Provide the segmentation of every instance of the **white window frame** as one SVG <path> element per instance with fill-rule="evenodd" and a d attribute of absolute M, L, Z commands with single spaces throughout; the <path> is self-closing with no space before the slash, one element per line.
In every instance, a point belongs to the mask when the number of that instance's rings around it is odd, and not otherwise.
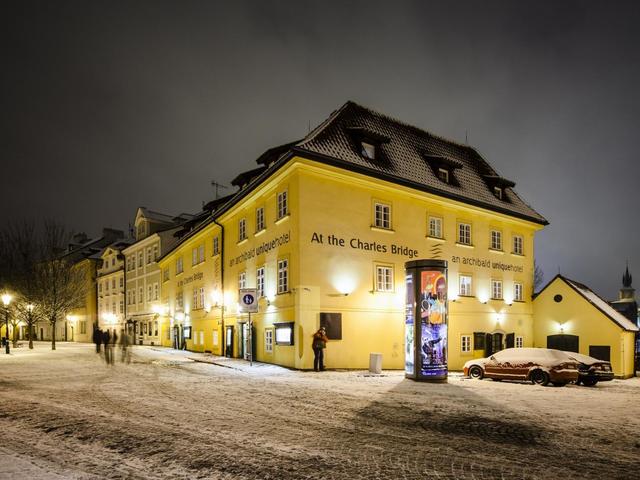
<path fill-rule="evenodd" d="M 238 224 L 238 242 L 240 242 L 246 239 L 247 238 L 246 233 L 246 219 L 244 218 L 240 218 Z"/>
<path fill-rule="evenodd" d="M 198 263 L 201 263 L 205 261 L 205 248 L 204 244 L 198 246 Z"/>
<path fill-rule="evenodd" d="M 387 230 L 391 229 L 392 222 L 391 215 L 391 205 L 389 204 L 378 202 L 374 202 L 374 225 L 376 228 L 387 229 Z"/>
<path fill-rule="evenodd" d="M 519 335 L 517 336 L 515 336 L 515 343 L 514 341 L 515 348 L 523 348 L 524 343 L 523 340 L 523 336 Z"/>
<path fill-rule="evenodd" d="M 256 224 L 255 228 L 256 232 L 257 233 L 263 230 L 265 230 L 266 226 L 265 227 L 264 207 L 257 207 L 255 213 L 255 220 Z"/>
<path fill-rule="evenodd" d="M 432 216 L 428 216 L 427 225 L 428 223 L 428 236 L 432 238 L 436 238 L 441 239 L 443 238 L 443 221 L 442 217 Z"/>
<path fill-rule="evenodd" d="M 183 261 L 183 257 L 181 256 L 176 259 L 176 275 L 183 273 L 184 269 Z"/>
<path fill-rule="evenodd" d="M 265 268 L 266 267 L 262 266 L 256 269 L 256 289 L 257 297 L 259 298 L 264 296 L 265 276 Z"/>
<path fill-rule="evenodd" d="M 465 274 L 459 274 L 459 289 L 458 296 L 473 296 L 473 279 L 471 275 Z M 468 286 L 463 289 L 463 285 L 466 285 L 463 280 L 468 280 Z"/>
<path fill-rule="evenodd" d="M 503 199 L 503 189 L 500 187 L 494 186 L 493 188 L 493 192 L 495 197 L 501 200 Z"/>
<path fill-rule="evenodd" d="M 199 296 L 199 304 L 200 308 L 204 308 L 205 306 L 205 289 L 204 287 L 200 287 L 198 290 Z"/>
<path fill-rule="evenodd" d="M 472 349 L 471 347 L 472 337 L 471 335 L 461 335 L 460 338 L 460 349 L 461 353 L 471 353 Z"/>
<path fill-rule="evenodd" d="M 288 210 L 288 194 L 287 189 L 283 191 L 278 193 L 277 196 L 277 220 L 281 219 L 288 215 L 289 211 Z"/>
<path fill-rule="evenodd" d="M 394 292 L 394 267 L 390 265 L 375 265 L 375 290 L 378 292 Z"/>
<path fill-rule="evenodd" d="M 192 291 L 192 310 L 195 310 L 200 308 L 198 304 L 199 298 L 198 288 L 194 287 Z"/>
<path fill-rule="evenodd" d="M 503 281 L 498 279 L 491 279 L 491 299 L 496 300 L 502 300 L 503 298 Z"/>
<path fill-rule="evenodd" d="M 458 234 L 457 243 L 464 245 L 472 245 L 472 226 L 470 223 L 462 222 L 458 222 Z"/>
<path fill-rule="evenodd" d="M 514 282 L 513 287 L 513 293 L 514 301 L 523 301 L 524 298 L 523 293 L 523 286 L 522 282 Z"/>
<path fill-rule="evenodd" d="M 138 303 L 140 304 L 144 303 L 144 290 L 142 286 L 140 286 L 138 290 Z"/>
<path fill-rule="evenodd" d="M 215 256 L 219 254 L 220 253 L 219 248 L 219 238 L 218 236 L 214 236 L 213 239 L 213 256 Z"/>
<path fill-rule="evenodd" d="M 277 288 L 277 293 L 280 294 L 287 293 L 289 290 L 289 260 L 285 258 L 277 260 L 278 281 Z"/>
<path fill-rule="evenodd" d="M 492 229 L 490 232 L 490 249 L 498 251 L 502 251 L 502 232 L 499 230 Z"/>
<path fill-rule="evenodd" d="M 245 289 L 247 284 L 246 280 L 247 274 L 246 276 L 246 271 L 242 271 L 244 272 L 240 272 L 238 278 L 238 285 L 239 289 Z"/>
<path fill-rule="evenodd" d="M 450 174 L 449 170 L 441 167 L 439 167 L 438 170 L 438 178 L 443 182 L 449 184 L 450 182 Z"/>
<path fill-rule="evenodd" d="M 512 240 L 513 254 L 519 255 L 523 255 L 523 249 L 524 241 L 523 236 L 519 235 L 513 235 Z"/>
<path fill-rule="evenodd" d="M 265 352 L 270 354 L 273 353 L 274 337 L 274 329 L 272 328 L 266 328 L 264 332 L 265 336 L 264 338 L 265 340 L 264 348 Z"/>

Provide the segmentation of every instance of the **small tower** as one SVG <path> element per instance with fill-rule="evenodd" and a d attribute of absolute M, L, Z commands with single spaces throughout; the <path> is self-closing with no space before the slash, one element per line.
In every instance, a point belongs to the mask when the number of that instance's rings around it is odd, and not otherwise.
<path fill-rule="evenodd" d="M 630 320 L 636 325 L 638 321 L 638 306 L 635 297 L 635 290 L 632 286 L 632 277 L 628 270 L 628 263 L 622 278 L 623 287 L 619 290 L 619 299 L 610 303 L 612 307 Z"/>
<path fill-rule="evenodd" d="M 623 287 L 620 289 L 619 296 L 619 300 L 626 300 L 635 301 L 635 290 L 632 286 L 632 277 L 629 272 L 627 264 L 625 272 L 622 278 Z"/>

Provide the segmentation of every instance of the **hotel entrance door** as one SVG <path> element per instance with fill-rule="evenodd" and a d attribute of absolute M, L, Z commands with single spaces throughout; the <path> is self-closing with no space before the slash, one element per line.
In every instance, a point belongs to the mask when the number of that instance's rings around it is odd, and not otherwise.
<path fill-rule="evenodd" d="M 227 326 L 226 329 L 225 336 L 226 334 L 225 341 L 225 351 L 224 353 L 225 357 L 229 357 L 229 358 L 233 357 L 233 351 L 234 333 L 233 335 L 234 327 L 232 326 Z"/>

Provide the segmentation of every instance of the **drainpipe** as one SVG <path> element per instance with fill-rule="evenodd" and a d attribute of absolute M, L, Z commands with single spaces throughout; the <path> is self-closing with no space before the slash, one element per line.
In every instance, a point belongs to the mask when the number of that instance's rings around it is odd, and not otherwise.
<path fill-rule="evenodd" d="M 220 252 L 221 266 L 220 270 L 221 274 L 221 293 L 222 297 L 221 316 L 221 327 L 222 335 L 221 352 L 221 356 L 226 356 L 226 335 L 224 319 L 225 308 L 224 293 L 225 295 L 224 284 L 224 267 L 225 263 L 224 254 L 224 226 L 216 221 L 212 214 L 213 223 L 220 227 L 221 231 L 220 248 Z"/>

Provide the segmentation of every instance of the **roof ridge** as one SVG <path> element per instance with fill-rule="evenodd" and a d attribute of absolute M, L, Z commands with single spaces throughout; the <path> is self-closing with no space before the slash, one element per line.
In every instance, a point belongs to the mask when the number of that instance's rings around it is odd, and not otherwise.
<path fill-rule="evenodd" d="M 297 142 L 294 146 L 300 146 L 305 143 L 309 142 L 316 138 L 326 127 L 332 123 L 332 121 L 350 105 L 358 105 L 354 102 L 350 101 L 345 102 L 341 107 L 335 110 L 322 122 L 304 137 L 301 141 Z"/>

